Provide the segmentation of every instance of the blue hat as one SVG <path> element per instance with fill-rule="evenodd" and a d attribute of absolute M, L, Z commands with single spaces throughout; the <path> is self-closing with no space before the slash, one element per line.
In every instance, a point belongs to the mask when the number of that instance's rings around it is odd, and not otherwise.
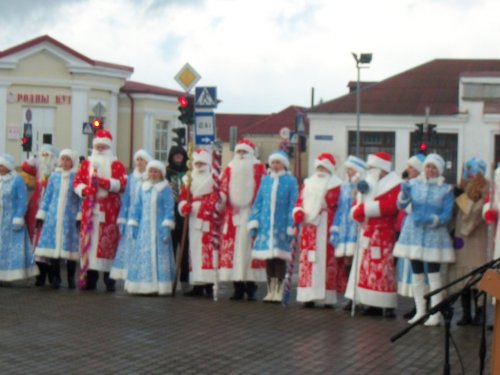
<path fill-rule="evenodd" d="M 287 153 L 281 150 L 276 150 L 271 153 L 268 159 L 268 163 L 271 164 L 272 161 L 278 161 L 282 163 L 288 170 L 289 166 L 289 161 Z"/>
<path fill-rule="evenodd" d="M 15 160 L 12 155 L 8 154 L 4 154 L 0 156 L 0 165 L 4 166 L 5 167 L 11 171 L 14 170 L 15 166 Z"/>
<path fill-rule="evenodd" d="M 347 168 L 351 168 L 362 174 L 366 171 L 367 167 L 365 161 L 355 156 L 351 155 L 349 155 L 344 163 L 344 167 Z"/>

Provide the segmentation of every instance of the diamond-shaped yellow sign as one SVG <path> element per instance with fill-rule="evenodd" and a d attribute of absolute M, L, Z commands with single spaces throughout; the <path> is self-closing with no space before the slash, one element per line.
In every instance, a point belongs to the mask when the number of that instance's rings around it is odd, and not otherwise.
<path fill-rule="evenodd" d="M 188 63 L 186 63 L 177 74 L 175 77 L 175 79 L 185 91 L 189 92 L 196 84 L 200 79 L 201 77 L 192 66 Z"/>

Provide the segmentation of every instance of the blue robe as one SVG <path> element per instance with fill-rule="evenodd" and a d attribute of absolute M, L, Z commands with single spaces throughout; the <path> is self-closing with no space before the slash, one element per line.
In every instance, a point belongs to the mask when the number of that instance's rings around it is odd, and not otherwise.
<path fill-rule="evenodd" d="M 16 172 L 13 171 L 4 176 L 0 176 L 0 281 L 11 281 L 28 278 L 37 275 L 38 271 L 35 264 L 26 227 L 24 222 L 24 218 L 27 207 L 27 190 L 24 181 Z"/>
<path fill-rule="evenodd" d="M 341 186 L 341 190 L 337 210 L 334 219 L 333 224 L 330 229 L 331 234 L 330 238 L 330 242 L 335 249 L 335 257 L 352 257 L 356 249 L 359 229 L 358 223 L 352 219 L 350 212 L 353 203 L 355 191 L 355 183 L 345 182 Z"/>
<path fill-rule="evenodd" d="M 117 222 L 120 229 L 120 239 L 117 251 L 110 273 L 110 277 L 116 280 L 121 279 L 125 280 L 127 275 L 127 265 L 129 260 L 130 252 L 134 245 L 134 241 L 126 225 L 131 216 L 133 206 L 137 197 L 143 181 L 143 175 L 136 171 L 135 171 L 129 175 L 126 189 L 122 197 L 119 215 Z"/>
<path fill-rule="evenodd" d="M 174 210 L 174 202 L 171 188 L 166 180 L 155 184 L 151 184 L 148 180 L 143 183 L 133 207 L 128 224 L 136 240 L 129 257 L 128 269 L 124 287 L 127 292 L 135 294 L 146 294 L 157 293 L 161 295 L 172 293 L 172 284 L 175 274 L 175 262 L 171 238 L 171 230 L 175 227 Z"/>
<path fill-rule="evenodd" d="M 79 260 L 79 233 L 76 227 L 76 221 L 79 210 L 80 199 L 73 189 L 73 183 L 75 176 L 75 172 L 66 172 L 58 170 L 51 174 L 37 214 L 35 218 L 44 220 L 39 240 L 36 248 L 35 255 L 53 258 L 62 258 L 75 261 Z"/>
<path fill-rule="evenodd" d="M 298 190 L 297 181 L 295 177 L 284 171 L 277 174 L 273 173 L 263 177 L 249 218 L 248 226 L 249 230 L 257 230 L 257 235 L 253 244 L 252 257 L 255 259 L 263 259 L 280 258 L 286 260 L 291 259 L 291 245 L 293 233 L 293 222 L 292 213 L 298 194 Z"/>
<path fill-rule="evenodd" d="M 448 184 L 444 183 L 442 177 L 428 181 L 421 177 L 409 181 L 410 191 L 408 197 L 402 190 L 398 198 L 398 207 L 404 210 L 410 203 L 412 207 L 411 213 L 405 218 L 400 236 L 394 248 L 393 256 L 398 257 L 404 257 L 425 262 L 450 263 L 455 261 L 455 255 L 447 226 L 452 217 L 454 199 L 452 187 Z"/>

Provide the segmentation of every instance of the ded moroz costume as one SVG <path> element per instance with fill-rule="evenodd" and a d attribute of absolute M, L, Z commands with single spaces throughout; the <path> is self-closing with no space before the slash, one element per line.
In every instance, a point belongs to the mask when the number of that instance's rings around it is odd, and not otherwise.
<path fill-rule="evenodd" d="M 327 307 L 337 302 L 337 292 L 344 293 L 346 278 L 344 262 L 342 258 L 336 258 L 333 247 L 329 242 L 328 234 L 336 211 L 340 194 L 341 181 L 335 174 L 335 160 L 332 154 L 322 152 L 315 161 L 315 173 L 305 180 L 293 212 L 293 218 L 296 225 L 301 224 L 299 263 L 299 274 L 297 300 L 305 303 L 304 307 L 313 307 L 316 302 L 324 303 Z"/>

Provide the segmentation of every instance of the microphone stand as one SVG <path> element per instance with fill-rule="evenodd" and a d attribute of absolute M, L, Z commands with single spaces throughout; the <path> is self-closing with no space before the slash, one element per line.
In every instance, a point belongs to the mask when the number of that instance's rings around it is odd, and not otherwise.
<path fill-rule="evenodd" d="M 478 267 L 472 271 L 442 287 L 428 293 L 424 297 L 427 301 L 432 296 L 468 278 L 474 277 L 462 289 L 449 295 L 439 303 L 429 309 L 427 313 L 415 322 L 392 337 L 389 341 L 394 342 L 403 336 L 416 326 L 422 323 L 434 313 L 441 312 L 443 316 L 445 324 L 445 357 L 443 369 L 443 375 L 450 375 L 449 351 L 450 333 L 451 322 L 454 310 L 453 306 L 456 301 L 461 295 L 464 289 L 469 288 L 481 280 L 484 272 L 488 269 L 498 267 L 497 263 L 500 263 L 500 258 L 497 258 Z M 484 360 L 486 353 L 485 337 L 483 337 L 481 341 L 480 350 L 480 356 L 481 368 L 484 368 Z M 484 314 L 486 309 L 482 309 Z M 485 334 L 483 326 L 483 335 Z"/>

